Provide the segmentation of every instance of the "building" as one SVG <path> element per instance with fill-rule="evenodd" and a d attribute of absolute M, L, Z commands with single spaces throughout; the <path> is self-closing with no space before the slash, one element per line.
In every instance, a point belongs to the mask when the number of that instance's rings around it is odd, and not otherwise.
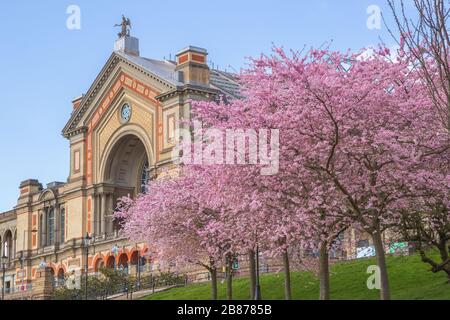
<path fill-rule="evenodd" d="M 174 146 L 175 130 L 179 119 L 190 115 L 189 99 L 217 99 L 220 95 L 230 99 L 239 97 L 239 86 L 232 74 L 208 68 L 207 51 L 201 48 L 190 46 L 180 51 L 176 56 L 176 61 L 147 59 L 139 55 L 139 39 L 130 36 L 125 19 L 121 32 L 110 57 L 87 92 L 73 101 L 73 111 L 62 133 L 70 145 L 70 171 L 67 182 L 51 182 L 44 187 L 39 181 L 32 179 L 24 181 L 20 184 L 18 201 L 13 210 L 0 214 L 0 240 L 5 272 L 4 286 L 7 293 L 35 294 L 36 284 L 49 274 L 52 279 L 61 279 L 70 274 L 81 274 L 87 263 L 89 273 L 97 272 L 101 266 L 127 268 L 143 257 L 142 263 L 153 263 L 146 253 L 148 249 L 145 244 L 136 244 L 119 237 L 117 224 L 113 220 L 113 212 L 118 199 L 123 196 L 134 195 L 144 191 L 147 182 L 167 167 L 171 168 L 171 151 Z M 89 255 L 86 260 L 84 241 L 86 234 L 90 235 Z"/>

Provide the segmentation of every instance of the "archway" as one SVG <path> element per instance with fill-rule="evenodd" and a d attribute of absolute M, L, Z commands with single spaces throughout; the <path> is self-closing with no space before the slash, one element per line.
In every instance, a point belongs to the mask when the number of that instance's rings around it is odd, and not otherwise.
<path fill-rule="evenodd" d="M 58 286 L 63 286 L 65 283 L 65 273 L 63 268 L 60 268 L 58 272 L 57 278 Z"/>
<path fill-rule="evenodd" d="M 2 256 L 6 256 L 9 262 L 14 256 L 13 249 L 13 239 L 12 232 L 9 230 L 7 230 L 4 235 L 3 237 L 2 252 Z"/>
<path fill-rule="evenodd" d="M 109 203 L 108 208 L 107 217 L 116 207 L 119 198 L 130 196 L 133 197 L 140 193 L 145 192 L 147 183 L 150 178 L 150 171 L 149 166 L 150 160 L 148 147 L 138 135 L 128 133 L 121 136 L 113 138 L 111 143 L 112 147 L 106 149 L 104 153 L 100 167 L 101 174 L 100 177 L 100 182 L 108 186 L 109 190 L 107 195 Z M 115 220 L 109 219 L 104 228 L 107 233 L 114 233 L 120 229 L 121 221 L 116 219 Z M 97 217 L 95 221 L 102 221 L 102 217 Z"/>
<path fill-rule="evenodd" d="M 133 266 L 138 264 L 139 254 L 138 256 L 138 251 L 133 251 L 130 257 L 130 264 L 133 265 Z"/>
<path fill-rule="evenodd" d="M 100 272 L 98 271 L 102 268 L 104 268 L 105 264 L 103 258 L 99 258 L 96 262 L 94 268 L 94 272 Z M 111 266 L 114 267 L 114 266 L 115 265 Z"/>
<path fill-rule="evenodd" d="M 52 268 L 54 267 L 50 268 L 51 277 L 52 283 L 52 287 L 55 287 L 57 283 L 57 279 L 55 277 L 55 270 Z"/>
<path fill-rule="evenodd" d="M 109 151 L 103 166 L 103 177 L 102 182 L 116 186 L 116 192 L 118 195 L 134 195 L 143 192 L 142 178 L 149 176 L 144 174 L 149 171 L 149 157 L 146 147 L 140 138 L 133 134 L 126 134 L 116 141 L 113 146 Z"/>
<path fill-rule="evenodd" d="M 109 268 L 114 268 L 115 266 L 115 257 L 113 256 L 109 256 L 106 263 L 106 267 Z"/>
<path fill-rule="evenodd" d="M 119 256 L 118 263 L 119 268 L 123 269 L 127 269 L 128 267 L 128 256 L 124 253 L 123 253 Z"/>

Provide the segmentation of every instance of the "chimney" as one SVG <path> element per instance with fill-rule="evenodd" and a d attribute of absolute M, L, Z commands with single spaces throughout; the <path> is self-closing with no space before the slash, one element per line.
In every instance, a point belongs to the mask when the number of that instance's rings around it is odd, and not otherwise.
<path fill-rule="evenodd" d="M 84 96 L 84 94 L 78 97 L 73 100 L 72 99 L 73 110 L 77 109 L 79 107 Z"/>
<path fill-rule="evenodd" d="M 202 48 L 190 46 L 177 53 L 176 58 L 177 65 L 175 70 L 178 72 L 178 77 L 180 81 L 189 84 L 193 84 L 197 85 L 208 86 L 210 82 L 210 70 L 207 64 L 207 51 Z"/>
<path fill-rule="evenodd" d="M 20 190 L 20 196 L 19 198 L 30 196 L 39 192 L 43 189 L 41 182 L 40 184 L 38 180 L 32 179 L 28 179 L 30 180 L 26 180 L 21 183 L 19 188 Z"/>
<path fill-rule="evenodd" d="M 134 56 L 138 56 L 140 55 L 139 50 L 139 39 L 131 36 L 125 35 L 127 36 L 121 36 L 115 43 L 114 50 L 117 51 L 122 52 L 126 54 Z"/>

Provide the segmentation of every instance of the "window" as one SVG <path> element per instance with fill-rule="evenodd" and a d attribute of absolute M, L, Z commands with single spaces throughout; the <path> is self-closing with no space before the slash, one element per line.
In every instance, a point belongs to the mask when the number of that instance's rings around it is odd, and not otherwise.
<path fill-rule="evenodd" d="M 60 219 L 60 243 L 64 243 L 65 241 L 65 208 L 61 208 Z"/>
<path fill-rule="evenodd" d="M 150 170 L 148 161 L 146 161 L 143 167 L 141 174 L 140 188 L 140 192 L 143 194 L 147 193 L 148 189 L 148 184 L 151 179 L 150 178 Z"/>
<path fill-rule="evenodd" d="M 45 212 L 40 215 L 39 223 L 40 233 L 40 243 L 41 247 L 44 247 L 46 243 L 45 238 L 44 226 L 45 218 L 44 220 L 45 214 Z"/>
<path fill-rule="evenodd" d="M 49 210 L 48 217 L 48 245 L 53 245 L 55 237 L 54 239 L 55 221 L 54 210 L 53 208 Z"/>

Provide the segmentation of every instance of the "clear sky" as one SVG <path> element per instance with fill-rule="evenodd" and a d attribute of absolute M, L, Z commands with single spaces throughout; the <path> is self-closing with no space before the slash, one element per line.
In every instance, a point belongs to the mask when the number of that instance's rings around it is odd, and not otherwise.
<path fill-rule="evenodd" d="M 61 136 L 61 131 L 71 113 L 71 100 L 87 90 L 110 55 L 119 30 L 112 25 L 120 22 L 122 13 L 131 18 L 133 27 L 132 34 L 140 39 L 141 56 L 158 59 L 167 58 L 188 45 L 202 46 L 208 50 L 210 60 L 222 69 L 237 70 L 245 66 L 245 58 L 269 51 L 273 44 L 294 49 L 313 46 L 321 46 L 324 42 L 333 40 L 332 48 L 337 50 L 356 49 L 378 43 L 381 39 L 389 45 L 394 44 L 383 24 L 380 29 L 368 29 L 366 22 L 370 15 L 366 12 L 369 6 L 377 4 L 385 15 L 389 12 L 384 0 L 271 0 L 228 0 L 224 1 L 204 0 L 199 1 L 129 0 L 118 1 L 104 0 L 57 0 L 35 1 L 16 0 L 3 3 L 0 12 L 0 90 L 1 96 L 0 155 L 0 212 L 12 209 L 19 194 L 18 188 L 21 181 L 31 178 L 39 179 L 44 185 L 53 181 L 66 181 L 69 169 L 69 142 Z M 66 12 L 69 5 L 77 5 L 81 10 L 81 30 L 69 30 L 65 24 L 69 16 Z"/>

